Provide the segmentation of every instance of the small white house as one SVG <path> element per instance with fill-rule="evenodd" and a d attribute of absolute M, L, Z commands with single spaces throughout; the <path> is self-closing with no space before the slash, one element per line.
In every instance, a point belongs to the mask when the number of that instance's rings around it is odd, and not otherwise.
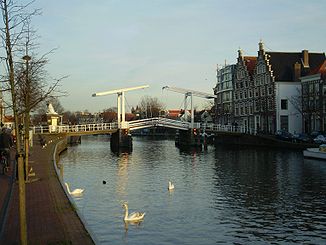
<path fill-rule="evenodd" d="M 301 94 L 301 82 L 285 82 L 275 82 L 276 88 L 276 126 L 277 130 L 283 130 L 287 131 L 291 133 L 302 133 L 302 114 L 299 109 L 301 106 L 300 102 Z"/>

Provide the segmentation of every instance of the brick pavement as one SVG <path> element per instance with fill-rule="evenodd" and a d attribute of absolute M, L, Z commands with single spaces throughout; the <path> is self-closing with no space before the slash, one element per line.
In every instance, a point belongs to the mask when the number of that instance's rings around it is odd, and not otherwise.
<path fill-rule="evenodd" d="M 71 205 L 62 188 L 56 175 L 52 162 L 53 153 L 55 145 L 55 141 L 50 144 L 46 147 L 42 148 L 38 140 L 34 140 L 34 146 L 31 152 L 30 164 L 37 176 L 31 178 L 38 178 L 40 180 L 26 184 L 26 201 L 28 244 L 94 244 L 79 218 Z M 3 230 L 0 240 L 0 244 L 20 244 L 19 227 L 19 213 L 18 207 L 19 203 L 18 196 L 18 183 L 14 182 L 13 189 Z M 0 197 L 0 207 L 2 208 L 4 197 L 9 188 L 9 176 L 1 176 L 0 181 L 1 186 Z"/>

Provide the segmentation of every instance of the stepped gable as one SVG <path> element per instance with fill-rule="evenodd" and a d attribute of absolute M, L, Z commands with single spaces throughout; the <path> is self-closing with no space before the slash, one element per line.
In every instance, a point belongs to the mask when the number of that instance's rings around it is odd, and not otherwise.
<path fill-rule="evenodd" d="M 253 77 L 255 69 L 257 62 L 257 57 L 253 56 L 245 56 L 244 59 L 245 64 L 247 68 L 249 74 L 251 78 Z"/>
<path fill-rule="evenodd" d="M 307 75 L 310 71 L 315 69 L 319 67 L 325 60 L 325 53 L 309 53 L 306 49 L 301 52 L 292 53 L 290 52 L 266 52 L 269 60 L 272 67 L 273 72 L 276 81 L 294 81 L 295 74 L 294 73 L 294 67 L 295 63 L 301 64 L 301 76 Z"/>

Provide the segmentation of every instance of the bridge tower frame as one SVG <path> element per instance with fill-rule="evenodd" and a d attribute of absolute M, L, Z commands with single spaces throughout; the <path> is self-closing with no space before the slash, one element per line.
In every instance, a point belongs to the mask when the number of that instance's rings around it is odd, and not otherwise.
<path fill-rule="evenodd" d="M 134 87 L 120 89 L 112 90 L 104 92 L 100 92 L 92 94 L 92 97 L 104 96 L 106 95 L 117 94 L 117 113 L 118 119 L 117 117 L 118 127 L 120 129 L 124 129 L 128 128 L 126 123 L 125 120 L 125 92 L 128 92 L 134 90 L 144 89 L 149 87 L 149 85 L 144 85 L 140 86 Z"/>
<path fill-rule="evenodd" d="M 128 152 L 132 150 L 132 138 L 130 134 L 129 133 L 129 127 L 125 120 L 125 92 L 127 92 L 140 89 L 148 88 L 150 86 L 146 85 L 134 87 L 119 89 L 96 93 L 92 94 L 92 97 L 102 96 L 114 94 L 117 94 L 117 115 L 118 131 L 112 134 L 110 140 L 111 142 L 110 147 L 111 145 L 111 150 L 115 152 L 118 152 L 122 150 L 127 150 Z"/>
<path fill-rule="evenodd" d="M 190 97 L 191 103 L 190 108 L 191 106 L 191 128 L 194 128 L 194 115 L 193 100 L 193 96 L 200 97 L 208 99 L 213 99 L 217 98 L 217 95 L 197 91 L 193 90 L 175 87 L 168 86 L 164 86 L 163 88 L 162 86 L 162 90 L 166 89 L 174 92 L 180 93 L 185 95 L 184 102 L 184 110 L 186 113 L 187 107 L 187 101 L 188 97 Z"/>

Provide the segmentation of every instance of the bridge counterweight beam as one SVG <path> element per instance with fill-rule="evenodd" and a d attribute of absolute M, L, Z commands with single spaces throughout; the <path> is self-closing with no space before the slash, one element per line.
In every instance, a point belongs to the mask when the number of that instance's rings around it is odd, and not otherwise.
<path fill-rule="evenodd" d="M 121 105 L 122 121 L 122 127 L 126 127 L 124 126 L 125 122 L 125 95 L 123 91 L 121 94 Z"/>
<path fill-rule="evenodd" d="M 117 114 L 118 118 L 118 128 L 121 128 L 121 97 L 122 93 L 118 93 L 117 102 L 117 112 L 118 116 Z"/>
<path fill-rule="evenodd" d="M 191 92 L 191 128 L 194 128 L 194 115 L 193 100 L 193 95 Z"/>

